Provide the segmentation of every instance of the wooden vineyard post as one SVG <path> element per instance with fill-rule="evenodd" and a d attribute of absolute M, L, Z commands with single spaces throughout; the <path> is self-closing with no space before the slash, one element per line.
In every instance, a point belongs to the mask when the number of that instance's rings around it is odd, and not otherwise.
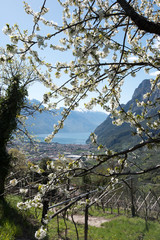
<path fill-rule="evenodd" d="M 88 238 L 88 211 L 89 207 L 88 202 L 89 196 L 87 193 L 86 199 L 85 214 L 85 218 L 84 233 L 84 240 L 87 240 Z"/>

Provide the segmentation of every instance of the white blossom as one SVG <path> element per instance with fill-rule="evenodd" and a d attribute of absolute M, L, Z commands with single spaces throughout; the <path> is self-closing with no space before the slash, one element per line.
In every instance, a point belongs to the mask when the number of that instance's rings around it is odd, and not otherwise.
<path fill-rule="evenodd" d="M 90 139 L 93 144 L 95 144 L 97 141 L 97 135 L 95 133 L 91 133 L 90 135 Z"/>
<path fill-rule="evenodd" d="M 13 186 L 16 186 L 18 182 L 17 179 L 13 178 L 15 179 L 10 180 L 10 184 Z"/>
<path fill-rule="evenodd" d="M 3 28 L 2 30 L 4 34 L 9 35 L 12 33 L 13 29 L 11 28 L 10 28 L 9 24 L 6 24 Z"/>
<path fill-rule="evenodd" d="M 47 233 L 47 229 L 45 228 L 43 227 L 45 226 L 41 226 L 41 228 L 36 231 L 35 236 L 36 239 L 40 240 L 46 237 Z"/>
<path fill-rule="evenodd" d="M 22 189 L 22 188 L 18 191 L 22 194 L 26 194 L 28 191 L 28 189 Z"/>

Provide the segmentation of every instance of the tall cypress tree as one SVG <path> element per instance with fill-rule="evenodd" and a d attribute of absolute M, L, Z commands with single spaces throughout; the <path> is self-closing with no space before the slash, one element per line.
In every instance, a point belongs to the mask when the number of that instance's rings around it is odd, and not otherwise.
<path fill-rule="evenodd" d="M 9 171 L 11 158 L 7 151 L 7 144 L 11 137 L 14 131 L 17 127 L 17 116 L 19 115 L 24 103 L 25 96 L 27 95 L 27 91 L 20 83 L 20 76 L 18 75 L 12 78 L 6 92 L 5 96 L 1 96 L 0 101 L 0 198 L 3 198 L 5 181 Z"/>

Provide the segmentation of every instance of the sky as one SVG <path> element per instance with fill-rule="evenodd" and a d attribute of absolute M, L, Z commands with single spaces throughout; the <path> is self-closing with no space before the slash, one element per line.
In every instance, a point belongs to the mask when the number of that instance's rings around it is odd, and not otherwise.
<path fill-rule="evenodd" d="M 2 47 L 5 47 L 6 44 L 9 43 L 9 38 L 3 34 L 2 29 L 5 25 L 7 23 L 13 26 L 16 22 L 20 27 L 22 29 L 28 29 L 31 31 L 31 27 L 33 23 L 32 21 L 32 17 L 31 16 L 26 14 L 23 7 L 23 1 L 21 0 L 6 0 L 1 2 L 0 15 L 0 42 Z M 140 71 L 136 76 L 135 78 L 128 77 L 128 78 L 124 85 L 122 89 L 121 99 L 121 103 L 125 103 L 130 100 L 134 92 L 135 88 L 137 88 L 141 81 L 147 78 L 154 77 L 154 72 L 152 76 L 147 75 L 143 72 L 145 71 Z M 47 5 L 45 6 L 50 8 L 50 12 L 46 15 L 50 21 L 52 19 L 56 22 L 62 22 L 62 9 L 59 5 L 58 1 L 56 0 L 47 0 Z M 32 99 L 36 99 L 40 101 L 42 101 L 43 97 L 43 95 L 46 91 L 48 89 L 46 89 L 41 85 L 37 83 L 38 84 L 35 84 L 29 88 L 29 98 Z M 48 52 L 47 54 L 47 58 L 52 62 L 64 60 L 60 53 L 58 52 Z M 39 11 L 41 3 L 44 1 L 40 0 L 28 0 L 27 2 L 32 6 L 35 11 Z M 59 82 L 60 80 L 53 77 L 53 81 L 55 81 L 55 83 Z M 97 107 L 93 110 L 97 110 L 102 111 L 101 107 Z M 84 108 L 83 104 L 84 103 L 80 104 L 80 108 Z M 66 61 L 72 56 L 66 56 Z"/>

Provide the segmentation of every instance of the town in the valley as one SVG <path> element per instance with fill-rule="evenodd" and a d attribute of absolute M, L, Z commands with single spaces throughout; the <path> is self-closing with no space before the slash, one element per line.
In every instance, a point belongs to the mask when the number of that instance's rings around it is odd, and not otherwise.
<path fill-rule="evenodd" d="M 36 151 L 32 144 L 26 144 L 25 148 L 25 152 L 27 152 L 27 160 L 31 161 L 32 162 L 37 162 L 46 157 L 54 161 L 55 160 L 61 159 L 65 158 L 74 160 L 82 156 L 91 155 L 94 151 L 94 154 L 97 150 L 98 149 L 94 146 L 90 144 L 62 144 L 51 142 L 53 143 L 47 143 L 41 142 L 36 144 Z"/>

